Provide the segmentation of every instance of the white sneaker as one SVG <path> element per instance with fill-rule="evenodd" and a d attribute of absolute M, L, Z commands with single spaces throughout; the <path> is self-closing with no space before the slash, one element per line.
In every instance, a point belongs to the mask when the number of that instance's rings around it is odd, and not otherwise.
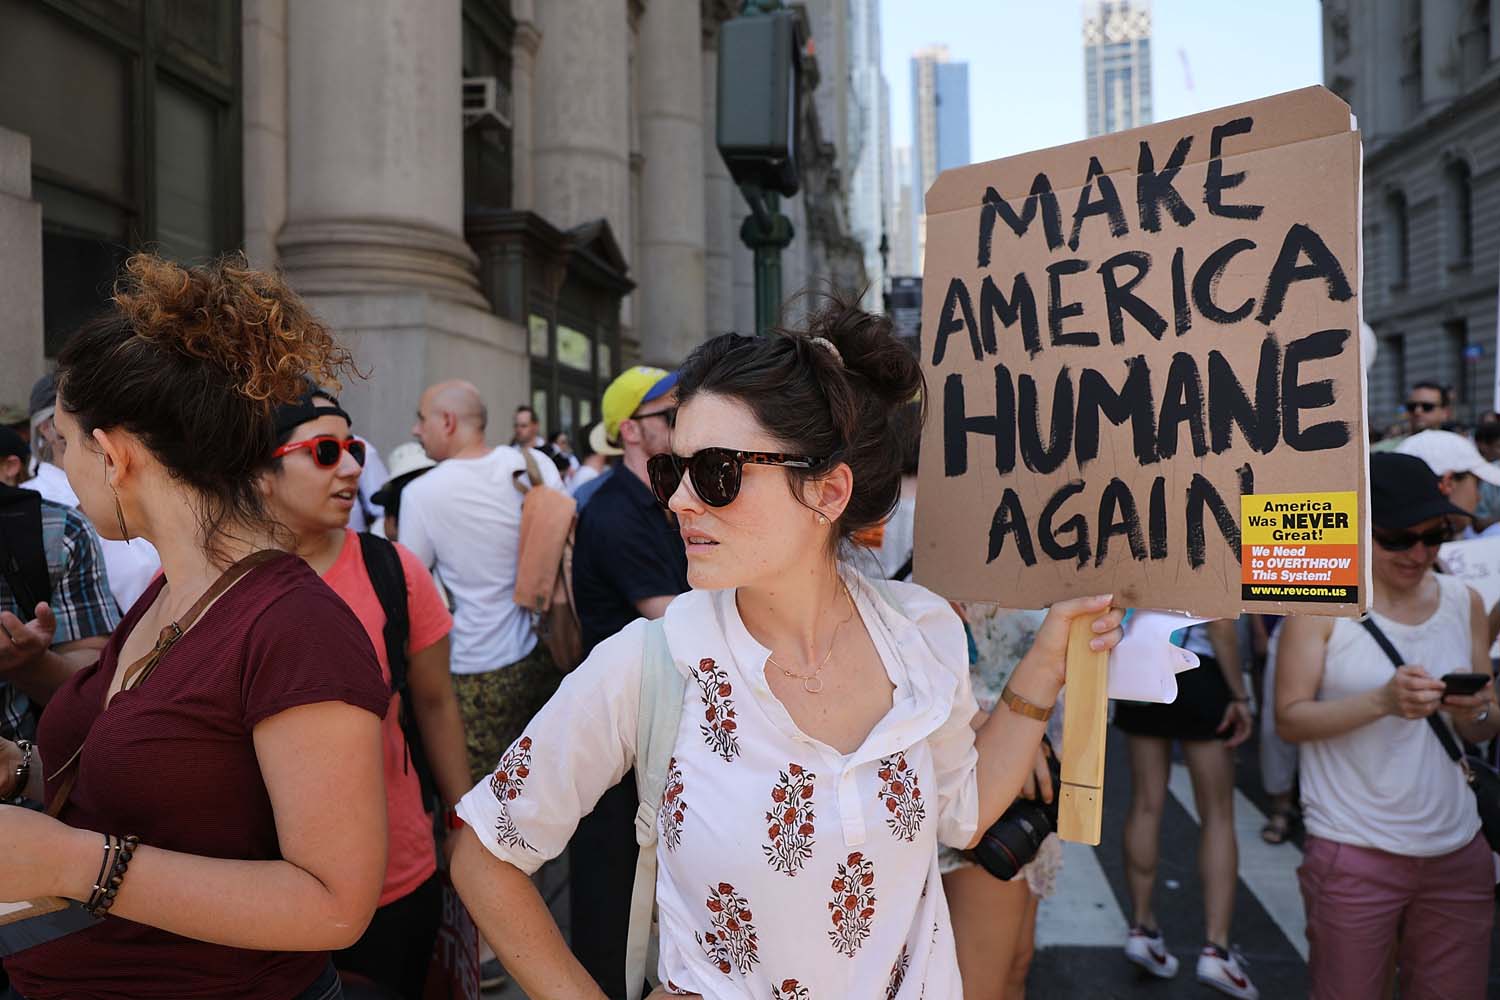
<path fill-rule="evenodd" d="M 1167 950 L 1161 933 L 1158 929 L 1150 932 L 1139 926 L 1131 928 L 1124 950 L 1127 959 L 1158 978 L 1169 979 L 1175 976 L 1179 967 L 1179 960 Z"/>
<path fill-rule="evenodd" d="M 1229 996 L 1244 1000 L 1258 1000 L 1259 990 L 1251 983 L 1242 966 L 1243 959 L 1239 955 L 1206 943 L 1197 961 L 1196 977 L 1199 982 L 1210 986 Z"/>

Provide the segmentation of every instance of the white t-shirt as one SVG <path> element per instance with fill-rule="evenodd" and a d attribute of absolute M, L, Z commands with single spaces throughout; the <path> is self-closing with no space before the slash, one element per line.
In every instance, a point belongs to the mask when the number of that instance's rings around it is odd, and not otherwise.
<path fill-rule="evenodd" d="M 426 565 L 435 568 L 440 581 L 452 597 L 454 622 L 451 634 L 450 668 L 456 674 L 479 674 L 507 666 L 525 657 L 537 644 L 528 613 L 514 602 L 523 493 L 517 490 L 511 474 L 526 467 L 519 449 L 499 446 L 481 458 L 445 460 L 407 485 L 401 494 L 400 541 Z M 555 489 L 563 488 L 555 465 L 542 453 L 533 453 L 545 484 Z"/>
<path fill-rule="evenodd" d="M 895 689 L 892 708 L 855 752 L 845 755 L 801 732 L 765 680 L 768 651 L 745 629 L 732 591 L 692 591 L 673 600 L 663 622 L 676 665 L 688 680 L 659 822 L 657 900 L 660 913 L 659 976 L 673 988 L 715 1000 L 786 998 L 956 998 L 962 993 L 950 920 L 939 874 L 937 845 L 967 845 L 978 823 L 977 755 L 969 722 L 975 712 L 963 627 L 945 600 L 914 584 L 889 584 L 895 607 L 858 574 L 846 569 L 846 581 Z M 502 757 L 495 773 L 464 796 L 457 810 L 493 854 L 529 873 L 565 849 L 578 821 L 634 764 L 645 624 L 640 619 L 594 649 Z"/>
<path fill-rule="evenodd" d="M 597 478 L 600 474 L 599 470 L 587 465 L 579 465 L 572 473 L 567 482 L 567 492 L 572 495 L 587 482 Z"/>
<path fill-rule="evenodd" d="M 1447 755 L 1427 721 L 1386 716 L 1337 737 L 1301 743 L 1301 791 L 1306 829 L 1312 834 L 1330 840 L 1411 857 L 1436 857 L 1465 847 L 1480 830 L 1476 803 L 1459 767 Z M 1471 669 L 1469 587 L 1454 577 L 1437 574 L 1441 597 L 1437 611 L 1420 625 L 1405 625 L 1371 612 L 1381 629 L 1406 662 L 1423 666 L 1433 676 Z M 1396 669 L 1371 636 L 1353 619 L 1336 620 L 1327 648 L 1318 700 L 1332 700 L 1365 692 L 1386 684 Z"/>
<path fill-rule="evenodd" d="M 128 543 L 100 537 L 107 582 L 122 614 L 127 613 L 146 589 L 160 568 L 160 557 L 152 544 L 144 538 L 132 538 Z M 34 490 L 47 500 L 77 509 L 79 502 L 62 469 L 51 463 L 39 463 L 34 477 L 21 484 L 22 488 Z"/>

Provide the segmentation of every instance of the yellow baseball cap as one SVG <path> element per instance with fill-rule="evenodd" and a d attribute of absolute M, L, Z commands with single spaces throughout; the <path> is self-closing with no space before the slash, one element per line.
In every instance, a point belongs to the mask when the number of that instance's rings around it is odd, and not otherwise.
<path fill-rule="evenodd" d="M 625 420 L 630 418 L 640 406 L 664 396 L 677 385 L 678 373 L 650 366 L 635 366 L 621 373 L 605 390 L 601 403 L 601 420 L 590 435 L 590 445 L 596 453 L 611 455 L 622 454 L 619 444 L 619 425 Z"/>

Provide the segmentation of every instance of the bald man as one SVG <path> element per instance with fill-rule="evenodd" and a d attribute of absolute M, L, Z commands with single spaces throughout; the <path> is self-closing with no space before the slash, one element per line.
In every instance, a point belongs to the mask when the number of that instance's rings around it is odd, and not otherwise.
<path fill-rule="evenodd" d="M 401 542 L 436 572 L 454 601 L 450 664 L 465 723 L 470 769 L 476 783 L 495 767 L 501 755 L 556 688 L 561 676 L 533 633 L 528 613 L 514 602 L 520 530 L 522 493 L 514 486 L 513 474 L 527 467 L 519 447 L 490 447 L 485 440 L 487 409 L 476 386 L 457 379 L 430 386 L 421 397 L 413 434 L 437 466 L 405 487 L 401 505 Z M 533 450 L 532 457 L 547 486 L 563 488 L 556 466 L 547 456 Z"/>

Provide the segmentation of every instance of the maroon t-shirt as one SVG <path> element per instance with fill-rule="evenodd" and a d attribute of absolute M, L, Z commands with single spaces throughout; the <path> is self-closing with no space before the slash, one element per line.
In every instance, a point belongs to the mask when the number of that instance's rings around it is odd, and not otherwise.
<path fill-rule="evenodd" d="M 49 772 L 82 746 L 77 778 L 61 819 L 74 827 L 140 837 L 142 844 L 214 858 L 268 860 L 281 858 L 274 816 L 252 741 L 253 727 L 289 707 L 340 700 L 383 717 L 390 697 L 367 634 L 348 606 L 300 559 L 288 554 L 252 570 L 204 613 L 138 688 L 117 694 L 106 711 L 102 705 L 115 672 L 120 645 L 164 584 L 159 578 L 112 636 L 98 664 L 75 675 L 47 705 L 37 740 Z M 110 915 L 94 926 L 13 955 L 4 961 L 15 987 L 30 1000 L 129 1000 L 133 998 L 286 1000 L 308 987 L 328 964 L 327 952 L 257 952 L 201 942 Z M 49 802 L 61 780 L 46 783 Z M 221 906 L 233 909 L 239 901 L 225 897 Z"/>

